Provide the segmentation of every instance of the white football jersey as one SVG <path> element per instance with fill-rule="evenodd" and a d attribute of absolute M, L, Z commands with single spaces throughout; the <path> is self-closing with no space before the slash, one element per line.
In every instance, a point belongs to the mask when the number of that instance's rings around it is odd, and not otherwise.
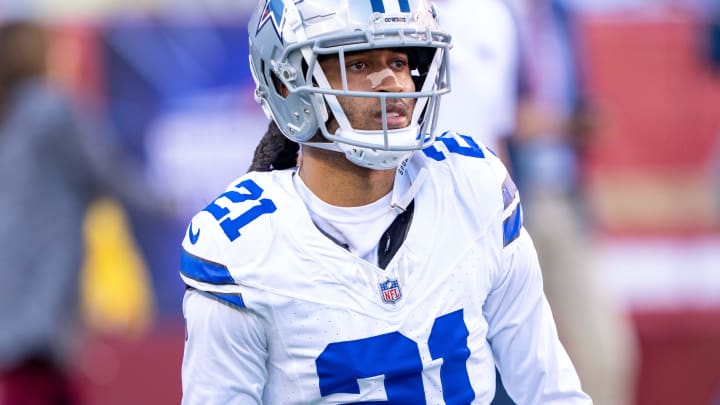
<path fill-rule="evenodd" d="M 189 288 L 183 305 L 188 331 L 182 370 L 184 404 L 327 404 L 354 403 L 425 404 L 489 404 L 494 396 L 496 364 L 513 399 L 520 404 L 588 404 L 592 402 L 581 390 L 574 368 L 559 342 L 550 310 L 543 294 L 541 276 L 532 242 L 521 226 L 522 214 L 516 190 L 499 160 L 468 137 L 448 134 L 401 166 L 396 175 L 410 184 L 424 171 L 424 182 L 415 196 L 413 218 L 405 241 L 385 269 L 360 259 L 328 238 L 315 226 L 294 187 L 292 170 L 247 174 L 231 184 L 227 191 L 193 218 L 183 244 L 181 276 Z"/>

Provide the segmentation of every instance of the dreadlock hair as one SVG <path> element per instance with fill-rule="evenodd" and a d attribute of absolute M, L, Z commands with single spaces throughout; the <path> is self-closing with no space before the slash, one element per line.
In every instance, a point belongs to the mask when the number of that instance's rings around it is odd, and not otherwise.
<path fill-rule="evenodd" d="M 247 172 L 256 171 L 264 171 L 281 170 L 295 167 L 297 163 L 299 148 L 299 144 L 285 137 L 273 120 L 271 121 L 266 132 L 255 149 L 253 160 Z"/>

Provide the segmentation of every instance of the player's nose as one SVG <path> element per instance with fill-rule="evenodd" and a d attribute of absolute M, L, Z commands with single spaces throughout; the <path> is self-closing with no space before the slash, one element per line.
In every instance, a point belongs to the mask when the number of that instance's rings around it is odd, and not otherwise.
<path fill-rule="evenodd" d="M 405 87 L 397 72 L 388 67 L 387 67 L 379 71 L 371 73 L 368 77 L 371 83 L 373 90 L 380 92 L 404 92 Z"/>

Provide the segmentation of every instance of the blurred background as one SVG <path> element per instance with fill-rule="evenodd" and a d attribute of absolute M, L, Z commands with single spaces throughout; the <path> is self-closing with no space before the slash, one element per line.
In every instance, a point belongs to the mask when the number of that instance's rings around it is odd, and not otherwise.
<path fill-rule="evenodd" d="M 0 0 L 0 24 L 28 18 L 49 32 L 47 77 L 92 126 L 89 136 L 130 160 L 144 182 L 172 208 L 155 210 L 106 193 L 89 200 L 82 219 L 83 253 L 77 288 L 81 322 L 62 360 L 75 396 L 84 404 L 178 404 L 181 396 L 180 373 L 184 335 L 181 304 L 184 287 L 177 274 L 181 242 L 192 214 L 206 206 L 228 183 L 245 172 L 267 121 L 251 95 L 254 87 L 247 63 L 247 17 L 255 2 L 250 0 Z M 631 375 L 634 404 L 720 405 L 720 18 L 713 0 L 574 0 L 587 82 L 599 124 L 587 147 L 583 166 L 589 218 L 594 225 L 592 263 L 603 292 L 630 321 L 637 346 L 637 372 Z M 2 402 L 4 387 L 0 383 L 0 405 L 34 402 Z M 11 56 L 1 54 L 0 69 Z M 121 165 L 112 170 L 125 174 Z M 39 253 L 49 246 L 36 246 Z"/>

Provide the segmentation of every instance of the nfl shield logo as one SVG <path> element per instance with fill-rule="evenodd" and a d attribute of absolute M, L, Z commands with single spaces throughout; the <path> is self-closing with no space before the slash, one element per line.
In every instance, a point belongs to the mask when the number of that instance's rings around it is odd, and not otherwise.
<path fill-rule="evenodd" d="M 395 304 L 402 296 L 398 280 L 392 280 L 388 279 L 388 280 L 384 282 L 379 284 L 381 293 L 382 299 L 384 303 Z"/>

